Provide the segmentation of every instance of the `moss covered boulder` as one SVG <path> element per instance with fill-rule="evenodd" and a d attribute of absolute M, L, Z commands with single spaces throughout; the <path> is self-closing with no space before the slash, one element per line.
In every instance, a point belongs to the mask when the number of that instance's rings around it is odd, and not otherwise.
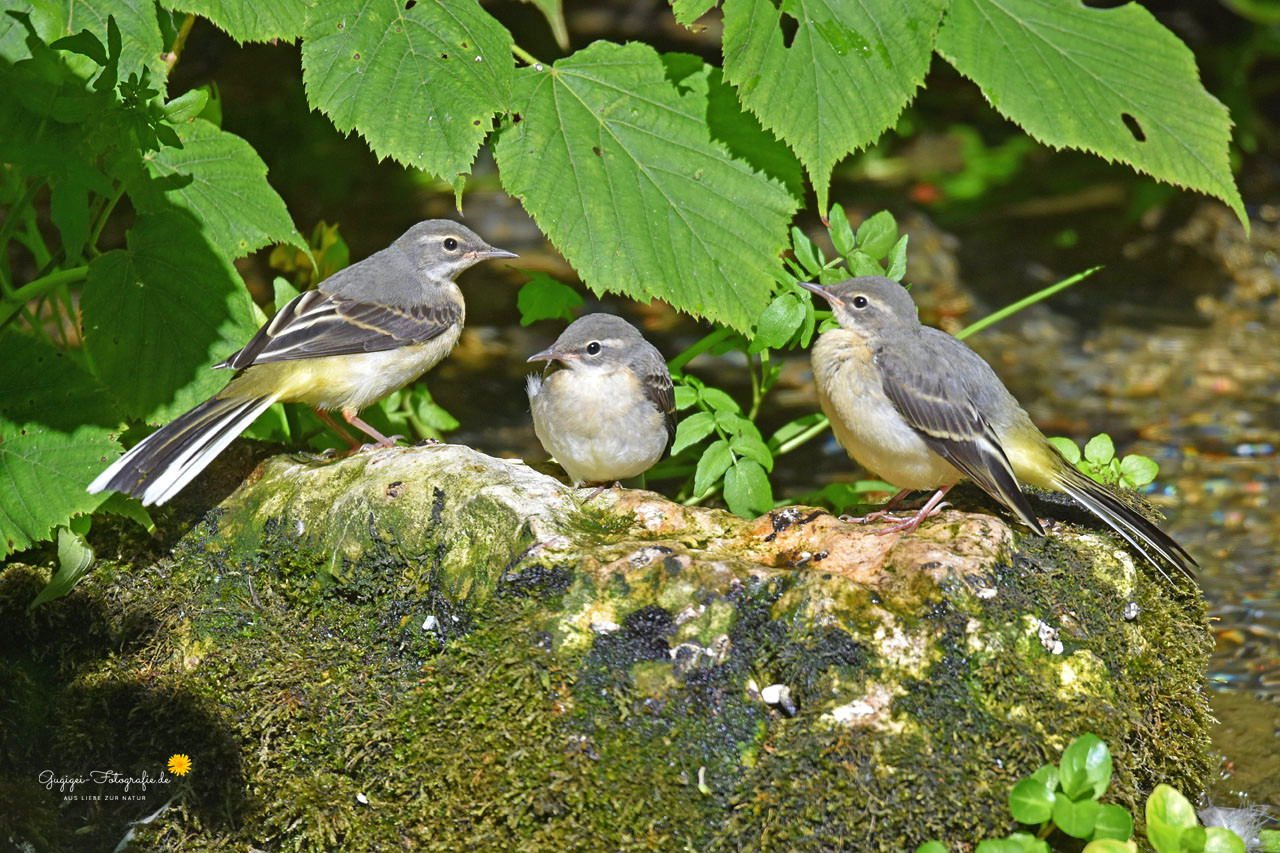
<path fill-rule="evenodd" d="M 1209 768 L 1204 668 L 1210 644 L 1198 591 L 1172 586 L 1109 536 L 1068 517 L 1044 540 L 1010 527 L 972 492 L 911 535 L 879 535 L 815 509 L 792 507 L 749 521 L 716 510 L 682 507 L 649 492 L 607 491 L 592 501 L 520 463 L 443 445 L 369 452 L 330 464 L 295 456 L 270 458 L 207 514 L 214 476 L 167 520 L 174 541 L 159 544 L 126 531 L 94 531 L 101 567 L 73 596 L 28 614 L 24 610 L 49 568 L 12 562 L 0 577 L 3 781 L 0 835 L 40 850 L 108 849 L 130 832 L 137 850 L 394 850 L 904 850 L 932 836 L 963 844 L 1008 829 L 1007 788 L 1088 730 L 1112 747 L 1118 773 L 1109 798 L 1132 808 L 1159 781 L 1198 792 Z M 67 793 L 37 780 L 43 769 L 65 776 L 101 768 L 155 778 L 136 801 L 101 799 L 120 786 L 90 781 Z M 161 773 L 173 753 L 191 757 L 190 774 Z"/>

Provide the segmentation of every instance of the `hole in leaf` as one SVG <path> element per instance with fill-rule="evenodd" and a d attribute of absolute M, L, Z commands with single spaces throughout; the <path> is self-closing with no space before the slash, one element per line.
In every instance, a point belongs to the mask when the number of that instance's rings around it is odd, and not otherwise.
<path fill-rule="evenodd" d="M 468 43 L 464 41 L 465 42 L 461 42 L 461 46 L 464 50 L 468 48 Z"/>
<path fill-rule="evenodd" d="M 782 35 L 784 47 L 789 49 L 793 43 L 799 27 L 799 21 L 790 14 L 782 9 L 782 5 L 778 0 L 774 0 L 774 6 L 781 11 L 779 25 Z"/>
<path fill-rule="evenodd" d="M 595 155 L 602 158 L 602 150 L 596 146 L 592 146 L 592 150 Z"/>
<path fill-rule="evenodd" d="M 406 0 L 405 6 L 405 10 L 411 10 L 416 4 L 417 0 Z"/>
<path fill-rule="evenodd" d="M 512 119 L 513 123 L 518 123 L 522 121 L 522 115 L 519 112 L 513 113 Z"/>
<path fill-rule="evenodd" d="M 360 59 L 360 55 L 358 52 L 353 54 L 353 59 L 358 61 Z"/>
<path fill-rule="evenodd" d="M 440 56 L 442 60 L 448 60 L 449 58 L 448 54 L 443 52 Z"/>
<path fill-rule="evenodd" d="M 473 121 L 473 125 L 478 126 L 482 123 L 478 119 Z"/>
<path fill-rule="evenodd" d="M 1146 138 L 1145 133 L 1140 124 L 1135 117 L 1128 113 L 1122 113 L 1122 119 L 1126 127 L 1137 142 L 1145 142 Z"/>

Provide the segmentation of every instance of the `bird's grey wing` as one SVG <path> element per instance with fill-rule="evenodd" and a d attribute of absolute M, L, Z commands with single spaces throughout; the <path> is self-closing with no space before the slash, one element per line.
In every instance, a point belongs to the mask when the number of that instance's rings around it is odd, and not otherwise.
<path fill-rule="evenodd" d="M 289 302 L 238 352 L 217 366 L 238 369 L 261 363 L 391 350 L 401 346 L 425 342 L 441 333 L 461 320 L 461 306 L 449 301 L 441 304 L 396 307 L 343 298 L 310 289 Z"/>
<path fill-rule="evenodd" d="M 1030 504 L 1020 488 L 1011 465 L 994 431 L 978 407 L 961 370 L 968 354 L 933 352 L 925 345 L 911 351 L 883 349 L 875 353 L 884 391 L 904 419 L 936 454 L 942 457 L 1040 534 L 1044 532 Z"/>
<path fill-rule="evenodd" d="M 674 386 L 665 361 L 656 349 L 650 348 L 651 352 L 647 353 L 635 367 L 636 371 L 640 378 L 645 396 L 663 414 L 668 435 L 668 444 L 673 440 L 676 428 Z"/>

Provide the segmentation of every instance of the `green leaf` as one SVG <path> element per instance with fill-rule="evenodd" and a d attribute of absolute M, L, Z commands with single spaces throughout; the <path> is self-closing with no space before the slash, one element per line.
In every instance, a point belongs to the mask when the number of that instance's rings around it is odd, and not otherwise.
<path fill-rule="evenodd" d="M 793 292 L 784 292 L 774 299 L 760 316 L 748 353 L 754 354 L 766 348 L 776 349 L 785 346 L 799 330 L 805 319 L 805 306 Z"/>
<path fill-rule="evenodd" d="M 1084 458 L 1096 466 L 1104 466 L 1114 458 L 1114 444 L 1108 434 L 1103 433 L 1094 436 L 1087 443 L 1084 449 Z"/>
<path fill-rule="evenodd" d="M 173 124 L 177 125 L 195 118 L 203 112 L 210 98 L 210 92 L 207 86 L 189 90 L 182 95 L 167 102 L 163 108 L 163 113 L 166 120 Z"/>
<path fill-rule="evenodd" d="M 1133 820 L 1128 810 L 1121 806 L 1113 804 L 1106 804 L 1101 806 L 1097 816 L 1093 835 L 1093 839 L 1112 839 L 1126 842 L 1133 834 Z"/>
<path fill-rule="evenodd" d="M 1046 3 L 1041 0 L 954 0 L 937 37 L 937 50 L 962 74 L 976 81 L 991 104 L 1034 138 L 1055 148 L 1075 148 L 1093 152 L 1109 161 L 1118 159 L 1159 180 L 1203 192 L 1225 201 L 1248 228 L 1244 208 L 1230 171 L 1228 156 L 1231 122 L 1226 108 L 1202 87 L 1192 51 L 1136 2 L 1109 9 L 1088 8 L 1077 2 Z"/>
<path fill-rule="evenodd" d="M 828 219 L 828 231 L 834 247 L 839 254 L 843 256 L 851 253 L 855 247 L 855 237 L 847 216 L 842 206 L 834 203 L 831 208 Z"/>
<path fill-rule="evenodd" d="M 1060 781 L 1063 792 L 1073 800 L 1088 796 L 1095 799 L 1102 796 L 1109 784 L 1112 771 L 1112 759 L 1106 744 L 1095 735 L 1088 733 L 1075 739 L 1064 751 L 1059 763 Z"/>
<path fill-rule="evenodd" d="M 878 260 L 886 256 L 893 247 L 898 238 L 898 228 L 894 217 L 887 211 L 880 211 L 861 223 L 856 233 L 856 247 L 873 259 Z"/>
<path fill-rule="evenodd" d="M 699 393 L 700 398 L 703 403 L 714 410 L 732 412 L 741 412 L 741 408 L 735 400 L 725 392 L 717 388 L 711 387 L 704 387 Z"/>
<path fill-rule="evenodd" d="M 1121 841 L 1113 839 L 1095 839 L 1085 846 L 1082 853 L 1139 853 L 1136 843 L 1132 841 Z"/>
<path fill-rule="evenodd" d="M 562 6 L 562 0 L 522 0 L 537 7 L 547 20 L 557 44 L 561 51 L 569 51 L 570 44 Z"/>
<path fill-rule="evenodd" d="M 1246 853 L 1247 849 L 1245 843 L 1236 833 L 1229 829 L 1221 827 L 1210 827 L 1205 830 L 1206 834 L 1204 853 Z"/>
<path fill-rule="evenodd" d="M 573 288 L 558 281 L 543 273 L 537 272 L 528 272 L 521 270 L 530 276 L 530 280 L 520 287 L 517 297 L 517 306 L 521 316 L 521 326 L 527 326 L 538 321 L 548 319 L 557 319 L 569 322 L 573 320 L 573 311 L 583 305 L 584 300 Z"/>
<path fill-rule="evenodd" d="M 273 294 L 273 305 L 275 312 L 284 307 L 288 302 L 300 295 L 300 291 L 296 288 L 287 280 L 277 275 L 273 280 L 272 284 Z"/>
<path fill-rule="evenodd" d="M 1057 789 L 1060 775 L 1057 765 L 1050 764 L 1039 767 L 1030 777 L 1041 781 L 1045 786 L 1051 793 Z"/>
<path fill-rule="evenodd" d="M 82 30 L 76 34 L 58 39 L 48 45 L 55 50 L 62 50 L 74 52 L 88 57 L 99 66 L 106 66 L 109 62 L 106 48 L 100 40 L 92 33 L 87 30 Z"/>
<path fill-rule="evenodd" d="M 1037 824 L 1045 822 L 1050 818 L 1055 797 L 1052 789 L 1046 787 L 1042 780 L 1031 777 L 1020 781 L 1010 790 L 1008 801 L 1011 814 L 1018 822 L 1028 824 Z"/>
<path fill-rule="evenodd" d="M 1048 440 L 1061 454 L 1071 465 L 1076 465 L 1081 460 L 1081 453 L 1079 448 L 1074 441 L 1069 438 L 1059 436 L 1048 438 Z"/>
<path fill-rule="evenodd" d="M 696 389 L 686 384 L 677 384 L 674 390 L 675 405 L 677 410 L 683 410 L 688 408 L 696 403 L 698 398 L 698 393 Z"/>
<path fill-rule="evenodd" d="M 988 839 L 980 842 L 976 848 L 976 853 L 1048 853 L 1049 849 L 1047 843 L 1026 833 L 1016 832 L 1003 839 Z"/>
<path fill-rule="evenodd" d="M 238 42 L 259 42 L 273 40 L 294 41 L 302 34 L 308 3 L 304 0 L 256 0 L 252 3 L 246 3 L 241 0 L 161 0 L 162 5 L 177 11 L 196 14 L 206 18 Z"/>
<path fill-rule="evenodd" d="M 820 251 L 802 230 L 794 226 L 791 229 L 791 234 L 793 253 L 806 273 L 811 276 L 819 274 L 824 264 L 824 260 Z"/>
<path fill-rule="evenodd" d="M 1138 488 L 1152 482 L 1158 473 L 1158 464 L 1146 456 L 1135 454 L 1128 454 L 1120 463 L 1120 472 L 1126 483 L 1131 488 Z"/>
<path fill-rule="evenodd" d="M 119 418 L 105 390 L 68 355 L 11 328 L 0 331 L 0 363 L 5 364 L 5 381 L 0 386 L 0 558 L 46 538 L 54 527 L 67 525 L 74 514 L 91 512 L 104 501 L 103 495 L 89 495 L 84 488 L 122 449 L 110 436 Z"/>
<path fill-rule="evenodd" d="M 763 467 L 753 459 L 737 459 L 725 473 L 724 497 L 730 510 L 740 516 L 749 517 L 765 512 L 773 507 L 773 497 L 768 477 Z"/>
<path fill-rule="evenodd" d="M 1198 825 L 1184 828 L 1179 837 L 1179 848 L 1182 853 L 1204 853 L 1206 848 L 1208 835 L 1206 829 Z"/>
<path fill-rule="evenodd" d="M 684 310 L 745 331 L 764 308 L 772 291 L 789 221 L 798 203 L 780 181 L 767 177 L 708 133 L 709 102 L 722 98 L 723 82 L 709 80 L 710 94 L 678 90 L 668 78 L 663 59 L 648 45 L 598 42 L 540 71 L 533 67 L 517 72 L 515 112 L 520 118 L 502 129 L 494 149 L 504 187 L 516 197 L 594 292 L 614 291 L 642 300 L 661 298 Z"/>
<path fill-rule="evenodd" d="M 902 234 L 888 254 L 888 268 L 885 275 L 896 281 L 901 281 L 906 271 L 907 250 L 909 234 Z"/>
<path fill-rule="evenodd" d="M 723 439 L 719 439 L 708 446 L 700 458 L 696 468 L 693 491 L 697 495 L 702 495 L 716 482 L 720 479 L 733 462 L 733 456 L 728 446 L 728 442 Z"/>
<path fill-rule="evenodd" d="M 946 4 L 943 0 L 920 0 L 905 5 L 895 0 L 865 0 L 856 4 L 833 0 L 786 0 L 779 5 L 771 0 L 725 0 L 723 49 L 725 77 L 737 87 L 743 104 L 761 119 L 763 125 L 789 144 L 805 165 L 817 194 L 818 211 L 828 210 L 828 186 L 832 168 L 844 156 L 877 140 L 885 129 L 892 127 L 922 81 L 930 65 L 934 39 Z M 799 24 L 790 45 L 785 44 L 781 25 L 784 14 Z"/>
<path fill-rule="evenodd" d="M 48 44 L 69 33 L 76 33 L 75 39 L 84 31 L 91 33 L 101 45 L 108 45 L 108 19 L 113 18 L 118 29 L 120 45 L 119 68 L 122 78 L 145 67 L 150 70 L 150 84 L 163 92 L 167 76 L 162 55 L 163 45 L 153 0 L 68 0 L 56 8 L 56 14 L 49 14 L 49 4 L 36 3 L 32 21 L 40 37 Z M 104 63 L 78 53 L 68 56 L 68 63 L 74 71 L 87 79 L 97 73 Z M 83 41 L 77 41 L 74 50 L 85 45 Z M 0 37 L 0 45 L 8 40 Z"/>
<path fill-rule="evenodd" d="M 1066 834 L 1076 838 L 1089 838 L 1093 832 L 1100 807 L 1097 801 L 1090 798 L 1074 800 L 1066 796 L 1057 796 L 1052 807 L 1052 815 L 1055 825 Z"/>
<path fill-rule="evenodd" d="M 670 0 L 677 23 L 689 28 L 695 21 L 716 5 L 716 0 Z"/>
<path fill-rule="evenodd" d="M 670 455 L 675 456 L 686 448 L 695 445 L 711 433 L 715 427 L 715 417 L 711 412 L 700 411 L 685 418 L 678 423 L 674 440 L 670 450 Z"/>
<path fill-rule="evenodd" d="M 310 104 L 328 115 L 340 132 L 358 131 L 378 157 L 390 157 L 407 166 L 423 169 L 450 182 L 469 172 L 477 150 L 491 128 L 493 117 L 510 106 L 513 65 L 511 35 L 473 0 L 419 0 L 409 8 L 403 0 L 328 0 L 309 4 L 302 47 L 304 80 Z"/>
<path fill-rule="evenodd" d="M 942 843 L 935 840 L 924 843 L 917 847 L 915 853 L 948 853 L 948 849 Z"/>
<path fill-rule="evenodd" d="M 130 519 L 134 521 L 150 534 L 155 534 L 156 526 L 148 511 L 138 499 L 121 493 L 112 493 L 98 506 L 96 513 L 108 513 Z"/>
<path fill-rule="evenodd" d="M 877 261 L 859 249 L 848 257 L 850 274 L 855 277 L 864 276 L 878 276 L 884 274 L 884 269 Z"/>
<path fill-rule="evenodd" d="M 28 607 L 28 612 L 44 603 L 63 597 L 71 592 L 75 585 L 86 575 L 94 560 L 94 552 L 82 536 L 64 527 L 58 530 L 58 553 L 59 567 L 50 581 L 37 595 Z"/>
<path fill-rule="evenodd" d="M 1191 803 L 1177 790 L 1165 784 L 1159 784 L 1148 798 L 1145 808 L 1148 839 L 1158 853 L 1181 853 L 1180 838 L 1184 829 L 1197 826 L 1197 817 Z"/>
<path fill-rule="evenodd" d="M 188 210 L 202 225 L 202 231 L 225 256 L 232 259 L 242 257 L 268 244 L 280 242 L 307 249 L 307 243 L 294 226 L 284 202 L 266 180 L 267 168 L 250 144 L 202 119 L 194 119 L 180 125 L 177 129 L 183 148 L 162 148 L 147 159 L 149 172 L 171 188 L 164 192 L 164 202 L 147 201 L 136 202 L 143 213 L 164 213 L 163 204 Z"/>
<path fill-rule="evenodd" d="M 730 440 L 730 448 L 737 455 L 753 460 L 760 465 L 767 471 L 771 471 L 773 467 L 773 456 L 756 429 L 748 420 L 746 423 L 752 428 L 739 430 Z"/>
<path fill-rule="evenodd" d="M 85 346 L 96 374 L 105 382 L 126 414 L 152 422 L 168 420 L 221 389 L 230 378 L 227 372 L 207 369 L 242 346 L 256 330 L 248 295 L 229 261 L 206 242 L 199 226 L 185 212 L 177 211 L 167 216 L 141 215 L 127 235 L 128 249 L 109 252 L 92 260 L 81 300 Z"/>

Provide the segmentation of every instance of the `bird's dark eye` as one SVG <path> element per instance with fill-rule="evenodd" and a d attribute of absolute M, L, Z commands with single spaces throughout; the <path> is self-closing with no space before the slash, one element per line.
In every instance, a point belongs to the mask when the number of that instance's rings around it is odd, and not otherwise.
<path fill-rule="evenodd" d="M 458 247 L 458 241 L 452 237 L 448 237 L 443 242 L 444 248 L 449 251 L 455 251 Z"/>
<path fill-rule="evenodd" d="M 869 305 L 869 301 L 865 296 L 859 295 L 850 300 L 855 309 L 864 309 Z"/>
<path fill-rule="evenodd" d="M 592 355 L 598 354 L 601 350 L 601 346 L 599 342 L 592 341 L 586 347 L 587 354 Z"/>

